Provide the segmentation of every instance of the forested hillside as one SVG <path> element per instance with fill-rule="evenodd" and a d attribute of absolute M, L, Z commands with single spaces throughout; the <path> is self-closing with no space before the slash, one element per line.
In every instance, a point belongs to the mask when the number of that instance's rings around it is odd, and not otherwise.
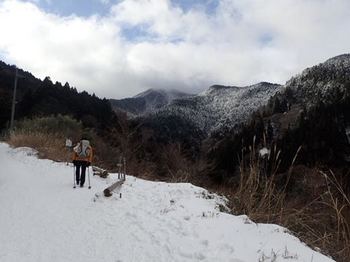
<path fill-rule="evenodd" d="M 324 165 L 328 167 L 347 167 L 350 154 L 350 148 L 348 135 L 350 126 L 350 55 L 344 55 L 330 59 L 322 64 L 306 69 L 299 75 L 287 82 L 282 91 L 273 96 L 266 105 L 254 113 L 250 121 L 242 126 L 240 132 L 233 130 L 222 132 L 218 132 L 209 139 L 213 149 L 209 153 L 209 157 L 215 164 L 214 172 L 218 175 L 218 168 L 222 173 L 222 177 L 232 177 L 239 161 L 236 157 L 234 161 L 227 161 L 226 156 L 231 156 L 252 145 L 254 137 L 255 145 L 259 148 L 277 146 L 281 153 L 281 160 L 280 171 L 285 171 L 292 161 L 299 147 L 302 147 L 295 162 L 309 166 Z"/>
<path fill-rule="evenodd" d="M 80 93 L 66 82 L 63 86 L 60 82 L 53 83 L 48 76 L 42 81 L 36 78 L 31 74 L 20 69 L 18 71 L 17 98 L 15 119 L 18 120 L 25 118 L 31 118 L 41 116 L 55 115 L 60 114 L 65 115 L 69 115 L 81 121 L 87 127 L 92 127 L 101 130 L 112 124 L 116 119 L 108 100 L 99 98 L 84 91 Z M 8 125 L 11 113 L 11 107 L 15 77 L 15 68 L 0 61 L 0 130 Z"/>

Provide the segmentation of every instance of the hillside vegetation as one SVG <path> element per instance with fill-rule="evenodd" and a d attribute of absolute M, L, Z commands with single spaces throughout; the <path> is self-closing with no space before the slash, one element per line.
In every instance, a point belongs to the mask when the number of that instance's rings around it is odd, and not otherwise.
<path fill-rule="evenodd" d="M 260 222 L 277 223 L 288 228 L 312 247 L 316 247 L 340 261 L 350 261 L 350 168 L 350 55 L 342 55 L 305 70 L 282 86 L 264 83 L 245 88 L 215 86 L 199 96 L 174 100 L 173 102 L 150 114 L 130 119 L 125 113 L 118 112 L 114 113 L 108 101 L 86 93 L 79 93 L 68 85 L 54 84 L 47 77 L 43 82 L 20 70 L 26 77 L 19 82 L 20 87 L 16 129 L 6 137 L 13 146 L 31 146 L 45 153 L 46 148 L 56 147 L 57 153 L 46 152 L 53 159 L 64 161 L 58 152 L 63 152 L 64 137 L 76 135 L 75 140 L 84 132 L 89 134 L 96 149 L 96 164 L 111 170 L 115 168 L 120 156 L 126 157 L 128 174 L 148 179 L 177 182 L 190 182 L 223 194 L 229 199 L 233 212 L 237 214 L 246 214 L 254 220 Z M 12 68 L 1 63 L 0 79 L 1 105 L 0 123 L 4 128 L 9 118 L 9 104 L 5 96 L 10 97 L 13 78 Z"/>

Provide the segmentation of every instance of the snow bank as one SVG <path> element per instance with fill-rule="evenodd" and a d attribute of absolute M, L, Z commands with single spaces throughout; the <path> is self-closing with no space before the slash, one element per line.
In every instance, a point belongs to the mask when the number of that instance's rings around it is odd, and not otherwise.
<path fill-rule="evenodd" d="M 253 223 L 245 216 L 235 216 L 219 212 L 225 203 L 224 199 L 190 184 L 174 184 L 150 182 L 128 176 L 120 191 L 122 198 L 117 193 L 111 198 L 101 197 L 103 189 L 114 181 L 115 175 L 105 180 L 98 177 L 91 177 L 92 189 L 82 188 L 73 189 L 73 168 L 64 164 L 36 158 L 35 151 L 28 149 L 12 149 L 4 143 L 0 143 L 0 204 L 1 208 L 0 219 L 0 262 L 12 262 L 16 261 L 31 262 L 49 261 L 53 262 L 72 261 L 92 262 L 107 261 L 111 262 L 148 261 L 177 261 L 181 262 L 192 261 L 248 262 L 261 261 L 284 261 L 327 262 L 332 260 L 310 249 L 280 226 Z"/>

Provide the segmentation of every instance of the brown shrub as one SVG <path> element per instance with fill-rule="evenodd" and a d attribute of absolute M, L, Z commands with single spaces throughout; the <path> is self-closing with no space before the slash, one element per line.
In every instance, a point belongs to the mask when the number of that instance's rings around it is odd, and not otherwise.
<path fill-rule="evenodd" d="M 7 141 L 11 146 L 16 147 L 30 147 L 37 150 L 40 158 L 45 158 L 57 161 L 70 161 L 71 154 L 65 146 L 65 138 L 57 134 L 58 135 L 44 133 L 32 132 L 14 132 L 9 135 Z"/>

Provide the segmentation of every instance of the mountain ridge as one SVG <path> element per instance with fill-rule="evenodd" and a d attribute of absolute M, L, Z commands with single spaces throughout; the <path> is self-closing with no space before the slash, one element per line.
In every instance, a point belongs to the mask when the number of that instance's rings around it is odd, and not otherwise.
<path fill-rule="evenodd" d="M 129 98 L 119 99 L 110 99 L 110 103 L 115 111 L 120 111 L 125 112 L 131 117 L 133 117 L 149 113 L 162 107 L 166 106 L 174 100 L 192 95 L 187 93 L 186 93 L 173 89 L 169 90 L 161 89 L 157 89 L 151 88 L 138 94 L 134 96 Z"/>
<path fill-rule="evenodd" d="M 246 120 L 253 111 L 267 102 L 269 98 L 281 89 L 281 85 L 265 82 L 261 82 L 254 85 L 244 87 L 230 86 L 214 85 L 205 91 L 196 96 L 188 97 L 181 99 L 174 100 L 168 105 L 148 115 L 142 117 L 145 118 L 154 118 L 156 122 L 157 117 L 167 117 L 172 118 L 173 116 L 182 117 L 195 126 L 204 133 L 209 134 L 223 126 L 230 126 L 232 127 Z"/>

